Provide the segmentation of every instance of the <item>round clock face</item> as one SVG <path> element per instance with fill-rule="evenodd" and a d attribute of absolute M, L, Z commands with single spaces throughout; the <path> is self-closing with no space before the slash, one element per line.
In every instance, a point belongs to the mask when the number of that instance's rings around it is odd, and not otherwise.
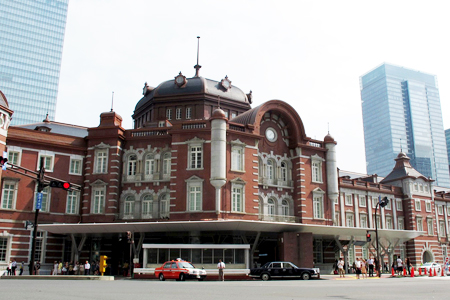
<path fill-rule="evenodd" d="M 176 79 L 176 82 L 179 84 L 183 84 L 184 82 L 184 77 L 180 76 L 179 75 Z"/>
<path fill-rule="evenodd" d="M 276 141 L 277 137 L 277 135 L 276 131 L 272 128 L 267 128 L 265 134 L 267 139 L 271 142 L 272 142 Z"/>

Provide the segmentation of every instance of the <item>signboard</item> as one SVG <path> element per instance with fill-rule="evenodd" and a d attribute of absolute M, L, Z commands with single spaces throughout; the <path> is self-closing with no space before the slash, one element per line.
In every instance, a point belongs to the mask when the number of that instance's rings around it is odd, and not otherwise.
<path fill-rule="evenodd" d="M 42 209 L 42 203 L 43 193 L 37 193 L 36 200 L 36 205 L 35 209 L 37 210 L 40 209 L 38 210 Z"/>

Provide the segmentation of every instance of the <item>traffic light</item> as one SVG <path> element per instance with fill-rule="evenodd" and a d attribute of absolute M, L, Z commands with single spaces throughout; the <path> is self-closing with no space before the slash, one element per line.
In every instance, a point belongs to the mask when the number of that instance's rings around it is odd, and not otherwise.
<path fill-rule="evenodd" d="M 71 184 L 68 182 L 64 182 L 55 180 L 51 180 L 49 186 L 52 187 L 57 188 L 61 188 L 65 190 L 69 190 L 71 188 Z"/>
<path fill-rule="evenodd" d="M 366 234 L 366 242 L 371 242 L 371 235 L 368 231 Z"/>
<path fill-rule="evenodd" d="M 105 273 L 106 268 L 108 264 L 107 264 L 106 260 L 109 259 L 106 255 L 104 255 L 100 256 L 99 270 L 103 277 L 103 273 Z"/>
<path fill-rule="evenodd" d="M 386 207 L 384 206 L 388 205 L 389 201 L 390 200 L 386 197 L 384 197 L 380 202 L 380 207 Z"/>

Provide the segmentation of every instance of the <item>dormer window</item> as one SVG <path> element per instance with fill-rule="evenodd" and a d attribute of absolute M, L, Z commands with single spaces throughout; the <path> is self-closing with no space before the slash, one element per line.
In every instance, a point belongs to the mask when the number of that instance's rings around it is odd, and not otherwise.
<path fill-rule="evenodd" d="M 35 130 L 43 132 L 50 132 L 51 130 L 52 129 L 46 126 L 37 126 L 35 129 Z"/>

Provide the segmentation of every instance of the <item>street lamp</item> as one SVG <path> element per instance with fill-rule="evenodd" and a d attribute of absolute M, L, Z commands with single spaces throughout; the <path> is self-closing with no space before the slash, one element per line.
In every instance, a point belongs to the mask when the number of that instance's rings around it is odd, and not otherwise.
<path fill-rule="evenodd" d="M 375 210 L 375 228 L 376 238 L 377 262 L 378 262 L 376 266 L 377 270 L 378 277 L 381 277 L 380 267 L 381 265 L 379 248 L 379 244 L 377 220 L 377 215 L 378 207 L 384 207 L 389 203 L 389 199 L 386 197 L 385 196 L 382 200 L 381 197 L 382 196 L 379 196 L 379 200 L 377 203 Z"/>

